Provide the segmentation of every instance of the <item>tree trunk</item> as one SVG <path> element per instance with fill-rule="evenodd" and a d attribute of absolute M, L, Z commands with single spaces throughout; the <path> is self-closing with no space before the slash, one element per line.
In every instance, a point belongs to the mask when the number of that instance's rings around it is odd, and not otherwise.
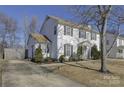
<path fill-rule="evenodd" d="M 100 71 L 104 73 L 107 73 L 108 71 L 106 65 L 106 36 L 107 22 L 107 17 L 106 17 L 104 18 L 103 19 L 103 26 L 102 26 L 100 35 L 101 35 L 100 41 L 101 49 L 101 67 Z"/>
<path fill-rule="evenodd" d="M 100 42 L 101 48 L 101 67 L 100 71 L 104 73 L 108 72 L 106 65 L 106 55 L 105 57 L 106 53 L 106 47 L 105 40 L 105 36 L 101 36 Z"/>
<path fill-rule="evenodd" d="M 101 52 L 101 67 L 100 71 L 104 73 L 108 73 L 109 72 L 106 66 L 106 51 L 107 53 L 106 46 L 106 31 L 107 33 L 106 29 L 107 31 L 107 26 L 109 14 L 112 8 L 111 5 L 110 5 L 106 11 L 102 13 L 101 14 L 101 18 L 102 24 L 101 29 L 100 38 Z M 98 8 L 100 9 L 100 7 Z M 100 11 L 100 12 L 101 12 L 102 11 Z"/>

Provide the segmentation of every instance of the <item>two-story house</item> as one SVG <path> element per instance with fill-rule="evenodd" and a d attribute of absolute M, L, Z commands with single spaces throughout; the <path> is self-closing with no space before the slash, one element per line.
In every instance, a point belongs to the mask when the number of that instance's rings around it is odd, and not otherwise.
<path fill-rule="evenodd" d="M 67 59 L 68 58 L 73 55 L 77 53 L 77 50 L 78 46 L 82 46 L 85 48 L 82 50 L 84 54 L 83 55 L 84 58 L 90 58 L 91 56 L 91 48 L 94 44 L 97 45 L 98 51 L 99 49 L 99 35 L 98 33 L 93 31 L 90 26 L 85 26 L 79 25 L 69 21 L 53 16 L 47 16 L 44 21 L 39 34 L 38 33 L 36 37 L 36 33 L 31 33 L 30 37 L 29 38 L 28 44 L 29 54 L 28 54 L 30 58 L 32 58 L 34 54 L 34 50 L 37 48 L 39 43 L 42 44 L 42 46 L 43 47 L 43 43 L 45 47 L 46 45 L 46 49 L 44 47 L 44 49 L 42 48 L 43 52 L 44 55 L 49 55 L 50 57 L 58 59 L 61 55 L 65 55 Z M 43 41 L 42 42 L 42 37 L 46 38 L 47 36 L 47 43 Z M 39 38 L 41 37 L 40 41 L 37 39 L 35 38 Z M 50 42 L 48 44 L 48 41 L 52 41 Z M 47 50 L 50 50 L 48 51 L 44 51 Z"/>
<path fill-rule="evenodd" d="M 66 58 L 68 58 L 73 55 L 77 53 L 77 50 L 79 46 L 83 46 L 83 58 L 90 58 L 91 56 L 91 47 L 94 45 L 96 45 L 99 51 L 100 49 L 100 37 L 98 32 L 93 30 L 91 27 L 92 26 L 85 26 L 77 24 L 74 23 L 67 20 L 62 19 L 58 17 L 52 16 L 47 16 L 44 21 L 41 28 L 40 33 L 36 35 L 36 33 L 32 33 L 29 38 L 28 45 L 29 57 L 32 58 L 34 54 L 34 51 L 39 45 L 40 44 L 43 51 L 44 57 L 49 57 L 58 59 L 61 55 L 65 55 Z M 124 51 L 123 53 L 120 47 L 120 44 L 118 44 L 118 41 L 121 42 L 120 39 L 121 38 L 120 36 L 117 40 L 117 44 L 115 44 L 114 48 L 112 52 L 113 53 L 110 53 L 109 57 L 119 57 L 124 55 Z M 107 50 L 112 42 L 112 39 L 113 41 L 111 34 L 108 33 L 107 36 Z M 119 50 L 118 48 L 119 46 Z M 122 45 L 123 47 L 123 44 Z"/>

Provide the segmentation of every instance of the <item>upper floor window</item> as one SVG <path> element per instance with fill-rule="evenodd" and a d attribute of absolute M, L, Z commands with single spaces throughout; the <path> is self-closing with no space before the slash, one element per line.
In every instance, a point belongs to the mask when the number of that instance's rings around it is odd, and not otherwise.
<path fill-rule="evenodd" d="M 68 35 L 73 36 L 73 28 L 72 28 L 68 26 L 64 26 L 64 35 Z"/>
<path fill-rule="evenodd" d="M 107 39 L 106 44 L 109 45 L 109 40 L 108 41 Z"/>
<path fill-rule="evenodd" d="M 68 44 L 64 44 L 64 55 L 67 56 L 72 56 L 73 52 L 73 45 Z"/>
<path fill-rule="evenodd" d="M 91 33 L 91 40 L 96 40 L 96 33 Z"/>
<path fill-rule="evenodd" d="M 57 26 L 54 26 L 54 35 L 58 34 L 57 33 Z"/>
<path fill-rule="evenodd" d="M 86 32 L 82 30 L 79 30 L 79 38 L 86 38 Z"/>
<path fill-rule="evenodd" d="M 90 34 L 88 31 L 86 34 L 86 39 L 89 39 L 87 40 L 91 39 Z"/>

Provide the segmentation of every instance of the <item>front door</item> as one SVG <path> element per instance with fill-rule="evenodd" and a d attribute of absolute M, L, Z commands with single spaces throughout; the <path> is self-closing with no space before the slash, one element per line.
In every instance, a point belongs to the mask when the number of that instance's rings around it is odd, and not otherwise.
<path fill-rule="evenodd" d="M 83 52 L 82 51 L 83 55 L 83 59 L 87 59 L 87 46 L 83 46 L 82 50 Z"/>

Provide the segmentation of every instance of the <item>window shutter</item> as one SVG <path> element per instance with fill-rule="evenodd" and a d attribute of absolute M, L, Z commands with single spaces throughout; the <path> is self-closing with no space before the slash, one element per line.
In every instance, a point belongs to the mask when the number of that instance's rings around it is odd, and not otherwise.
<path fill-rule="evenodd" d="M 64 35 L 66 35 L 66 26 L 64 26 Z"/>
<path fill-rule="evenodd" d="M 85 36 L 84 34 L 84 39 L 86 39 L 87 38 L 86 31 L 84 32 Z"/>
<path fill-rule="evenodd" d="M 81 34 L 79 29 L 79 37 L 80 39 L 80 34 Z"/>
<path fill-rule="evenodd" d="M 66 56 L 66 44 L 64 44 L 64 56 Z"/>
<path fill-rule="evenodd" d="M 93 40 L 93 33 L 91 31 L 91 40 Z"/>
<path fill-rule="evenodd" d="M 97 36 L 95 32 L 95 40 L 97 40 Z"/>
<path fill-rule="evenodd" d="M 47 43 L 47 53 L 49 53 L 49 47 Z"/>
<path fill-rule="evenodd" d="M 71 36 L 73 36 L 73 28 L 71 28 Z"/>
<path fill-rule="evenodd" d="M 56 35 L 57 31 L 57 26 L 54 26 L 54 35 Z"/>
<path fill-rule="evenodd" d="M 73 45 L 71 45 L 71 56 L 73 56 Z"/>

